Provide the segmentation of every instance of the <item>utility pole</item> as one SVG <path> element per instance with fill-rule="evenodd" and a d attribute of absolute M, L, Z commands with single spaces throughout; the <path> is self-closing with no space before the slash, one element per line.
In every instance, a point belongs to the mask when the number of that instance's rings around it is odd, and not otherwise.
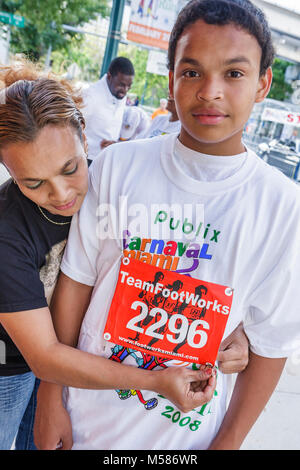
<path fill-rule="evenodd" d="M 6 47 L 6 55 L 5 64 L 9 64 L 10 55 L 10 51 L 11 33 L 11 26 L 9 23 L 7 26 L 7 30 Z"/>
<path fill-rule="evenodd" d="M 113 4 L 110 18 L 110 22 L 108 35 L 107 39 L 105 52 L 102 65 L 101 71 L 100 78 L 106 73 L 109 67 L 111 61 L 117 56 L 118 48 L 119 43 L 121 38 L 121 28 L 125 4 L 125 0 L 113 0 Z"/>
<path fill-rule="evenodd" d="M 51 67 L 51 58 L 52 48 L 52 44 L 50 43 L 49 47 L 48 45 L 47 53 L 45 61 L 45 63 L 44 67 L 45 71 L 49 71 Z"/>

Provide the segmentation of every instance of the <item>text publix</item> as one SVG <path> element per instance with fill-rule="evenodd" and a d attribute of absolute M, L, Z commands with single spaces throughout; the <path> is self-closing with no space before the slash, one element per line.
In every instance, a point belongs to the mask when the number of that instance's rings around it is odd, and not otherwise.
<path fill-rule="evenodd" d="M 210 260 L 213 256 L 210 250 L 210 243 L 218 243 L 221 231 L 211 228 L 209 223 L 205 225 L 201 222 L 195 226 L 185 218 L 183 221 L 168 218 L 166 211 L 159 211 L 156 215 L 154 222 L 155 224 L 168 223 L 168 228 L 175 231 L 181 228 L 182 233 L 186 235 L 193 233 L 195 237 L 200 236 L 204 242 L 200 243 L 192 241 L 183 242 L 172 240 L 144 238 L 133 236 L 129 230 L 123 231 L 123 244 L 124 256 L 136 259 L 149 264 L 172 271 L 176 271 L 181 257 L 193 260 L 197 260 L 195 264 L 196 269 L 199 259 Z"/>

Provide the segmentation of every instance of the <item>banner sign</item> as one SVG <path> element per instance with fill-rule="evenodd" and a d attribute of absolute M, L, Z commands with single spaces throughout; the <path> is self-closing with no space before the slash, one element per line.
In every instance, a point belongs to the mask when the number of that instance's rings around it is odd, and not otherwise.
<path fill-rule="evenodd" d="M 154 50 L 150 50 L 152 51 L 149 51 L 147 64 L 146 71 L 149 73 L 153 73 L 158 75 L 167 76 L 169 72 L 167 66 L 167 55 L 166 53 Z"/>
<path fill-rule="evenodd" d="M 230 312 L 234 290 L 228 287 L 197 279 L 153 266 L 131 258 L 123 258 L 120 267 L 117 284 L 104 331 L 104 339 L 119 345 L 160 357 L 200 364 L 214 364 Z"/>
<path fill-rule="evenodd" d="M 168 45 L 170 34 L 178 13 L 183 6 L 187 3 L 187 0 L 131 0 L 131 13 L 130 22 L 128 28 L 127 39 L 136 42 L 166 50 L 168 49 Z"/>
<path fill-rule="evenodd" d="M 263 111 L 261 119 L 266 121 L 270 121 L 277 122 L 283 124 L 288 124 L 296 127 L 300 127 L 300 113 L 292 112 L 287 110 L 283 110 L 272 108 L 268 108 L 268 107 L 263 110 Z"/>

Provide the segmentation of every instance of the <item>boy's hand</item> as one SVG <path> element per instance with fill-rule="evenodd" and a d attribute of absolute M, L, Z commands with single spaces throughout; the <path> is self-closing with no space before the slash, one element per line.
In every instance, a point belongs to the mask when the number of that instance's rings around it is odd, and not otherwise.
<path fill-rule="evenodd" d="M 220 346 L 219 351 L 217 358 L 218 362 L 218 366 L 221 372 L 229 374 L 233 373 L 237 373 L 243 371 L 248 364 L 249 356 L 249 345 L 247 336 L 245 334 L 242 323 L 240 323 L 236 329 L 222 342 Z"/>
<path fill-rule="evenodd" d="M 62 393 L 62 387 L 57 385 L 41 382 L 38 392 L 37 408 L 35 416 L 34 431 L 34 443 L 39 450 L 70 450 L 73 444 L 72 435 L 72 429 L 70 417 L 63 405 L 61 397 Z"/>
<path fill-rule="evenodd" d="M 211 400 L 216 386 L 216 376 L 214 369 L 201 370 L 204 368 L 202 367 L 197 371 L 189 369 L 185 367 L 170 367 L 162 371 L 158 371 L 158 386 L 156 390 L 159 393 L 170 400 L 178 409 L 185 413 L 189 412 L 195 408 L 203 405 Z"/>

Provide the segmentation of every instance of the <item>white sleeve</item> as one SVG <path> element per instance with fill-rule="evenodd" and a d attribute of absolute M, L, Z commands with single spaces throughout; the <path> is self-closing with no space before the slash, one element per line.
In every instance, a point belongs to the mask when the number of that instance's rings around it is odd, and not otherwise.
<path fill-rule="evenodd" d="M 100 241 L 97 236 L 97 209 L 99 202 L 99 197 L 97 189 L 92 183 L 92 179 L 90 175 L 89 180 L 89 189 L 79 213 L 74 215 L 72 221 L 69 236 L 61 266 L 62 272 L 75 281 L 91 286 L 95 284 L 97 277 L 96 261 L 100 251 Z"/>
<path fill-rule="evenodd" d="M 281 254 L 280 258 L 272 270 L 254 291 L 251 295 L 249 313 L 246 318 L 244 325 L 245 332 L 249 339 L 251 351 L 261 356 L 273 358 L 280 357 L 288 357 L 294 352 L 300 349 L 300 312 L 299 301 L 300 279 L 300 253 L 299 246 L 300 234 L 299 223 L 294 225 L 294 230 L 292 236 L 286 243 L 286 248 Z M 274 250 L 274 256 L 276 256 L 276 250 Z"/>

